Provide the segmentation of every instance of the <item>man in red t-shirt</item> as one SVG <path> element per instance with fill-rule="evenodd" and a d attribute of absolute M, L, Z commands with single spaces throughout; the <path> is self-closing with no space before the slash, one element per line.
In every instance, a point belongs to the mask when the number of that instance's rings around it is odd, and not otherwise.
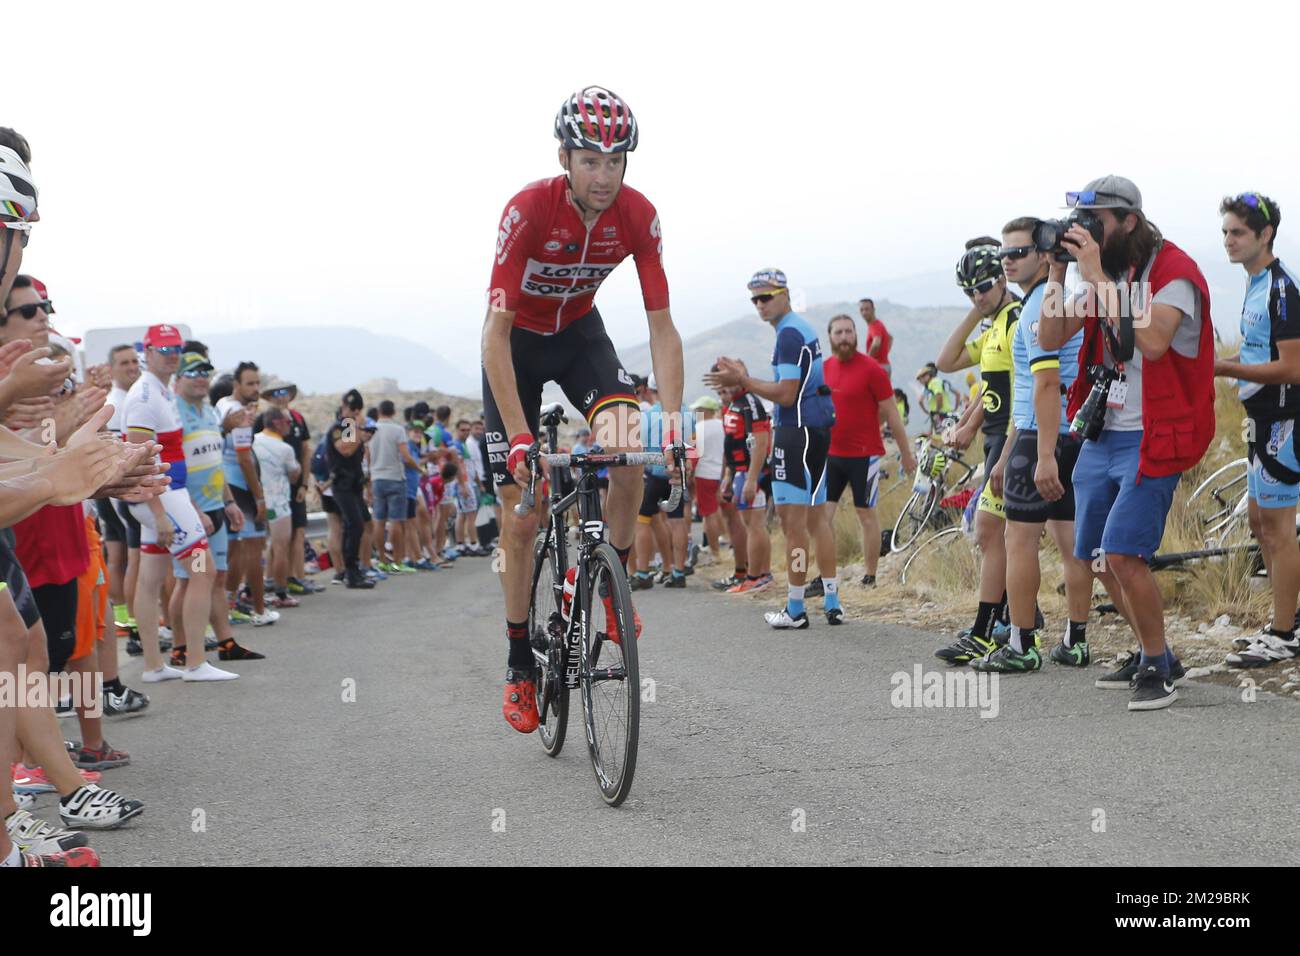
<path fill-rule="evenodd" d="M 880 365 L 888 378 L 892 378 L 890 355 L 893 339 L 883 322 L 876 317 L 874 303 L 870 298 L 863 298 L 859 302 L 860 313 L 866 327 L 865 344 L 865 353 Z"/>
<path fill-rule="evenodd" d="M 880 461 L 885 452 L 879 423 L 883 415 L 898 448 L 904 471 L 914 472 L 916 465 L 888 376 L 876 360 L 858 351 L 855 324 L 849 315 L 837 315 L 830 320 L 828 331 L 832 354 L 823 363 L 825 381 L 831 390 L 836 412 L 827 465 L 827 502 L 820 507 L 831 509 L 830 521 L 846 486 L 850 488 L 863 532 L 863 549 L 866 571 L 862 583 L 873 587 L 880 551 L 880 530 L 875 508 L 877 497 Z"/>

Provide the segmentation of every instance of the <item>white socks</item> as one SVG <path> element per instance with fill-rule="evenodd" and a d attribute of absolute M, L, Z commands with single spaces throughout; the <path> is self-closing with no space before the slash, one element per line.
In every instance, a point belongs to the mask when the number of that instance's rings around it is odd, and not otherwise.
<path fill-rule="evenodd" d="M 837 594 L 838 590 L 838 577 L 822 577 L 822 581 L 825 594 Z"/>
<path fill-rule="evenodd" d="M 186 670 L 183 674 L 183 680 L 187 682 L 204 681 L 224 681 L 238 679 L 240 675 L 236 673 L 219 669 L 205 661 L 196 668 Z"/>
<path fill-rule="evenodd" d="M 180 679 L 184 676 L 183 671 L 165 664 L 156 670 L 147 670 L 142 673 L 142 680 L 146 683 L 153 683 L 176 679 Z"/>

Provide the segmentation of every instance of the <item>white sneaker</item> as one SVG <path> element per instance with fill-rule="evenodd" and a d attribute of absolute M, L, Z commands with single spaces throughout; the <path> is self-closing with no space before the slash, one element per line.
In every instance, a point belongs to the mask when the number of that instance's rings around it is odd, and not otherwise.
<path fill-rule="evenodd" d="M 174 636 L 172 630 L 168 627 L 160 625 L 158 629 L 158 635 L 160 640 L 173 640 Z"/>
<path fill-rule="evenodd" d="M 82 786 L 59 802 L 59 814 L 65 826 L 77 829 L 114 829 L 143 812 L 144 806 L 141 801 L 127 799 L 113 791 L 88 784 Z"/>
<path fill-rule="evenodd" d="M 20 809 L 5 820 L 5 828 L 11 840 L 19 846 L 22 851 L 40 854 L 53 854 L 89 845 L 85 835 L 56 827 L 34 817 L 24 809 Z"/>
<path fill-rule="evenodd" d="M 766 612 L 764 616 L 765 620 L 769 626 L 775 629 L 807 629 L 810 625 L 806 612 L 793 618 L 789 615 L 787 607 L 783 607 L 777 612 Z"/>
<path fill-rule="evenodd" d="M 280 616 L 277 612 L 271 609 L 267 609 L 266 611 L 260 614 L 254 612 L 251 616 L 251 621 L 255 627 L 259 627 L 271 625 L 275 623 L 279 620 Z"/>
<path fill-rule="evenodd" d="M 197 667 L 184 671 L 183 680 L 187 682 L 218 681 L 237 680 L 240 675 L 236 673 L 220 669 L 205 661 Z"/>
<path fill-rule="evenodd" d="M 1232 667 L 1253 667 L 1266 666 L 1273 663 L 1292 659 L 1300 655 L 1300 639 L 1284 640 L 1268 633 L 1264 633 L 1257 636 L 1253 644 L 1245 650 L 1227 655 L 1226 662 Z"/>
<path fill-rule="evenodd" d="M 153 683 L 176 679 L 180 679 L 184 676 L 182 671 L 169 665 L 165 664 L 156 670 L 147 670 L 143 672 L 142 677 L 143 682 L 148 683 Z"/>

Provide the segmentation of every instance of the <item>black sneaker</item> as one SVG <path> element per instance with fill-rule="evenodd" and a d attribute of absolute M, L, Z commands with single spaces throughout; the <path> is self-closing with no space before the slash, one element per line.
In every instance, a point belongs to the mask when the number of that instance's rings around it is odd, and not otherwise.
<path fill-rule="evenodd" d="M 1144 669 L 1139 669 L 1133 680 L 1128 710 L 1141 711 L 1162 709 L 1171 705 L 1178 697 L 1171 675 L 1162 674 L 1154 665 L 1147 665 Z"/>
<path fill-rule="evenodd" d="M 687 585 L 685 574 L 673 574 L 663 584 L 664 588 L 684 589 Z"/>
<path fill-rule="evenodd" d="M 829 625 L 841 625 L 844 617 L 842 608 L 837 607 L 828 609 L 824 612 Z"/>
<path fill-rule="evenodd" d="M 710 586 L 713 590 L 724 591 L 744 581 L 745 577 L 742 575 L 739 576 L 734 574 L 728 577 L 712 582 Z"/>
<path fill-rule="evenodd" d="M 1111 671 L 1103 674 L 1094 681 L 1094 687 L 1105 688 L 1128 689 L 1138 672 L 1140 663 L 1140 652 L 1134 651 L 1116 659 L 1116 667 Z M 1170 678 L 1174 686 L 1182 686 L 1188 683 L 1185 668 L 1176 657 L 1170 668 Z"/>
<path fill-rule="evenodd" d="M 634 591 L 650 589 L 654 588 L 654 578 L 650 575 L 643 575 L 639 573 L 635 573 L 629 577 L 629 588 Z"/>
<path fill-rule="evenodd" d="M 141 643 L 138 638 L 134 634 L 126 641 L 125 649 L 128 655 L 133 656 L 141 656 L 143 653 L 143 648 Z"/>
<path fill-rule="evenodd" d="M 810 582 L 806 584 L 804 592 L 805 599 L 811 597 L 824 597 L 824 585 L 821 578 L 817 577 Z"/>
<path fill-rule="evenodd" d="M 332 585 L 346 585 L 346 576 L 340 573 L 334 575 L 331 581 Z"/>
<path fill-rule="evenodd" d="M 874 588 L 876 585 L 876 575 L 865 574 L 861 580 L 862 585 L 869 588 Z"/>
<path fill-rule="evenodd" d="M 1128 689 L 1139 668 L 1140 656 L 1137 652 L 1129 652 L 1126 656 L 1122 655 L 1115 660 L 1113 669 L 1100 675 L 1094 682 L 1095 687 L 1106 689 Z"/>
<path fill-rule="evenodd" d="M 346 577 L 346 582 L 345 586 L 349 589 L 374 589 L 375 583 L 358 571 L 356 574 L 351 574 Z"/>

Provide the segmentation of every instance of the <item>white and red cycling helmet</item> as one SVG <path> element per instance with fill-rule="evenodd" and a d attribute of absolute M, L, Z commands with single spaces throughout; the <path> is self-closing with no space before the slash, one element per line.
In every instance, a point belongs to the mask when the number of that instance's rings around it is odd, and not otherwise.
<path fill-rule="evenodd" d="M 555 135 L 565 149 L 584 149 L 609 154 L 634 151 L 638 141 L 638 129 L 636 120 L 627 104 L 612 91 L 598 86 L 589 86 L 572 94 L 561 107 L 555 118 Z"/>

